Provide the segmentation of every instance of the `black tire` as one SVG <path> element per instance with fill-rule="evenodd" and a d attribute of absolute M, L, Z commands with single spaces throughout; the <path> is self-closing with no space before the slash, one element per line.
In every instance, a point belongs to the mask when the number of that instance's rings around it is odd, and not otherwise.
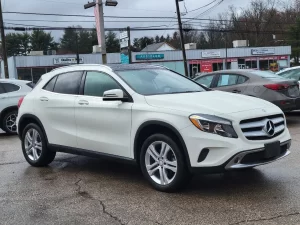
<path fill-rule="evenodd" d="M 39 126 L 33 123 L 31 123 L 27 125 L 23 131 L 22 136 L 22 148 L 23 154 L 27 162 L 31 165 L 35 167 L 42 167 L 46 166 L 51 163 L 54 159 L 56 155 L 56 152 L 52 151 L 51 150 L 47 148 L 47 143 L 45 137 L 45 135 Z M 26 152 L 25 142 L 26 135 L 29 130 L 36 130 L 39 136 L 39 140 L 42 144 L 41 148 L 42 150 L 40 151 L 39 149 L 39 154 L 40 154 L 39 158 L 36 160 L 32 160 Z"/>
<path fill-rule="evenodd" d="M 2 129 L 8 134 L 17 134 L 16 117 L 17 119 L 18 112 L 17 110 L 13 110 L 6 113 L 3 118 L 2 125 Z M 9 122 L 7 124 L 7 120 L 12 120 Z"/>
<path fill-rule="evenodd" d="M 141 151 L 140 158 L 140 165 L 142 172 L 144 176 L 148 181 L 156 190 L 164 192 L 172 192 L 177 191 L 185 187 L 188 183 L 191 177 L 191 175 L 189 171 L 185 162 L 184 156 L 179 146 L 168 136 L 164 134 L 154 134 L 146 139 L 143 144 Z M 158 142 L 162 141 L 166 143 L 170 146 L 174 153 L 176 157 L 177 163 L 177 171 L 173 180 L 168 184 L 161 185 L 154 181 L 150 176 L 146 168 L 146 162 L 145 158 L 146 152 L 148 148 L 152 143 Z"/>

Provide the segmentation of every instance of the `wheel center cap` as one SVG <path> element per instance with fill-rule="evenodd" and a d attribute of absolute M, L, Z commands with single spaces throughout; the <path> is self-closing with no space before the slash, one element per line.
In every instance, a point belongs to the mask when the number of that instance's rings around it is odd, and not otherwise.
<path fill-rule="evenodd" d="M 163 166 L 164 163 L 163 160 L 160 159 L 159 161 L 159 165 L 162 166 Z"/>

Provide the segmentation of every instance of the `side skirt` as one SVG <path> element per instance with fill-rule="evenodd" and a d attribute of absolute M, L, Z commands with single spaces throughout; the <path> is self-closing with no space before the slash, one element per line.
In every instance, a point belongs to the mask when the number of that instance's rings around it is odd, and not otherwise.
<path fill-rule="evenodd" d="M 109 154 L 103 153 L 87 150 L 70 147 L 57 145 L 52 144 L 48 144 L 48 148 L 52 151 L 66 153 L 77 155 L 90 157 L 93 158 L 98 158 L 111 160 L 131 164 L 137 164 L 136 161 L 136 160 L 130 158 L 113 155 Z"/>

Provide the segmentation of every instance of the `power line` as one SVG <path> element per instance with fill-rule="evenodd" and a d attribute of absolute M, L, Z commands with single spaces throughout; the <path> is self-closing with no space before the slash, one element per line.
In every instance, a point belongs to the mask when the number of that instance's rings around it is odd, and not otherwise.
<path fill-rule="evenodd" d="M 185 21 L 185 23 L 199 18 L 201 16 L 209 11 L 215 7 L 216 7 L 221 4 L 224 0 L 220 0 L 219 2 L 209 8 L 205 11 L 193 18 L 188 20 L 189 21 Z"/>
<path fill-rule="evenodd" d="M 90 15 L 86 15 L 66 14 L 59 14 L 41 13 L 37 13 L 19 12 L 2 12 L 5 14 L 20 14 L 29 15 L 48 16 L 53 16 L 72 17 L 81 17 L 94 18 L 94 16 Z M 104 16 L 105 18 L 122 19 L 152 19 L 150 20 L 157 19 L 161 19 L 165 20 L 176 19 L 176 17 L 145 17 L 141 17 L 123 16 Z M 197 21 L 203 21 L 222 22 L 232 22 L 234 21 L 227 19 L 211 19 L 205 18 L 207 19 L 196 18 L 200 16 L 198 15 L 197 17 L 191 18 L 183 18 L 184 22 Z M 247 21 L 243 20 L 245 21 L 235 21 L 233 22 L 241 23 L 256 23 L 258 22 L 251 21 Z M 297 23 L 286 23 L 282 22 L 284 23 L 273 23 L 271 24 L 293 25 Z M 259 23 L 269 23 L 264 21 L 263 21 Z M 220 0 L 222 1 L 217 4 L 221 4 L 224 0 Z M 132 22 L 140 22 L 138 21 L 129 21 Z M 156 22 L 154 21 L 148 21 L 151 22 Z M 205 13 L 204 11 L 202 14 Z M 124 21 L 119 21 L 122 22 Z M 164 21 L 167 22 L 169 21 Z"/>
<path fill-rule="evenodd" d="M 205 5 L 195 9 L 188 11 L 188 13 L 193 12 L 206 7 L 212 4 L 218 0 L 213 0 L 213 1 Z"/>
<path fill-rule="evenodd" d="M 29 30 L 27 31 L 38 30 L 62 30 L 62 31 L 66 29 L 81 30 L 88 30 L 92 31 L 96 29 L 95 28 L 91 28 L 73 27 L 43 27 L 39 28 L 35 27 L 4 27 L 5 30 L 11 30 L 24 31 Z M 194 31 L 210 32 L 229 33 L 252 33 L 256 32 L 254 30 L 244 31 L 228 30 L 230 29 L 225 30 L 215 29 L 191 29 Z M 144 27 L 134 27 L 130 29 L 133 31 L 145 31 L 174 30 L 178 30 L 178 28 L 164 28 L 156 27 L 158 28 Z M 278 31 L 277 31 L 271 30 L 273 31 L 263 31 L 259 33 L 262 34 L 288 34 L 288 32 L 283 32 L 282 30 Z M 105 28 L 106 31 L 119 31 L 124 30 L 124 26 L 120 28 Z"/>
<path fill-rule="evenodd" d="M 91 23 L 95 23 L 95 21 L 93 20 L 75 21 L 77 20 L 64 20 L 60 21 L 56 20 L 38 20 L 32 19 L 34 20 L 29 20 L 11 19 L 7 19 L 4 21 L 21 22 L 50 22 L 65 23 L 63 22 L 72 23 L 76 23 L 76 22 L 80 23 L 84 23 L 86 22 Z M 120 23 L 128 22 L 137 23 L 145 22 L 154 23 L 165 23 L 168 21 L 162 21 L 164 20 L 158 21 L 152 21 L 142 20 L 144 21 L 138 20 L 129 20 L 109 21 L 105 20 L 105 22 Z M 172 18 L 172 20 L 168 22 L 170 23 L 174 20 Z M 193 23 L 200 23 L 198 22 L 190 22 Z"/>

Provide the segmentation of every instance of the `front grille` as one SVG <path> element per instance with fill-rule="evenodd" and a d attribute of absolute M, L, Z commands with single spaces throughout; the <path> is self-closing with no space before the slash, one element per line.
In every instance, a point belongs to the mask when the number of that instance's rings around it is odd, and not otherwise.
<path fill-rule="evenodd" d="M 249 140 L 264 140 L 271 139 L 279 135 L 284 131 L 285 127 L 285 123 L 284 116 L 281 114 L 276 114 L 278 115 L 273 115 L 264 117 L 249 119 L 241 121 L 240 124 L 241 129 L 245 137 Z M 271 120 L 275 126 L 275 131 L 273 136 L 268 135 L 264 130 L 264 128 L 269 120 Z"/>

